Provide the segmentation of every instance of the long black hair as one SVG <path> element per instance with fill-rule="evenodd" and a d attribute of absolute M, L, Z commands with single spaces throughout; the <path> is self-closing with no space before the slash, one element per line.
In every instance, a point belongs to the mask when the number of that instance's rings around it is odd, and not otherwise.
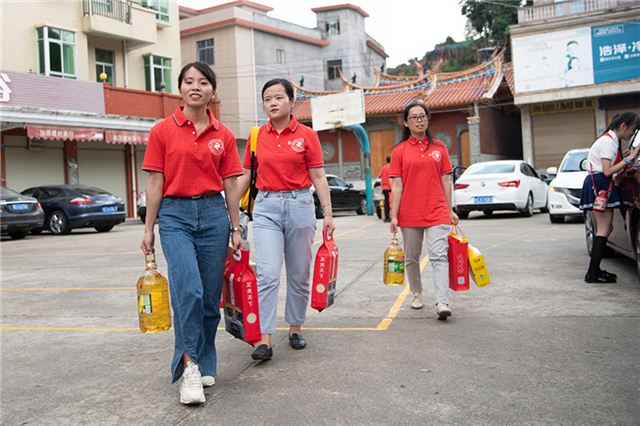
<path fill-rule="evenodd" d="M 261 95 L 264 100 L 264 93 L 269 87 L 274 86 L 279 84 L 283 86 L 288 97 L 290 101 L 294 101 L 294 90 L 292 84 L 288 80 L 280 78 L 274 78 L 265 83 L 262 89 Z"/>
<path fill-rule="evenodd" d="M 633 112 L 622 112 L 624 113 L 617 114 L 613 116 L 607 130 L 611 130 L 615 131 L 623 124 L 627 124 L 625 125 L 629 126 L 635 123 L 637 128 L 640 118 L 637 113 Z"/>
<path fill-rule="evenodd" d="M 179 89 L 185 77 L 186 72 L 192 67 L 196 69 L 203 74 L 212 86 L 214 91 L 216 90 L 217 86 L 216 76 L 213 70 L 205 63 L 196 61 L 187 64 L 182 68 L 180 73 L 178 77 L 178 87 Z"/>
<path fill-rule="evenodd" d="M 408 121 L 408 116 L 410 109 L 417 106 L 421 107 L 424 111 L 426 115 L 429 122 L 431 118 L 431 114 L 424 103 L 417 101 L 413 101 L 408 104 L 404 108 L 402 113 L 403 121 L 404 122 Z M 407 140 L 411 136 L 411 132 L 409 128 L 405 126 L 403 130 L 402 141 Z M 432 141 L 432 137 L 429 130 L 429 128 L 427 125 L 426 134 L 428 141 L 427 150 Z"/>

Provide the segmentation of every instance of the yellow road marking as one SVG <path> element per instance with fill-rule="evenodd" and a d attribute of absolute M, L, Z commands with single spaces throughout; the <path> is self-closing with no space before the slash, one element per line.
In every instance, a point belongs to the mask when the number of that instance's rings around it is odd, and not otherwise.
<path fill-rule="evenodd" d="M 335 234 L 334 237 L 340 237 L 354 233 L 362 229 L 369 227 L 373 225 L 373 223 L 366 223 L 368 224 L 364 224 L 359 227 L 352 230 L 347 231 Z M 322 239 L 313 242 L 314 245 L 322 243 Z"/>
<path fill-rule="evenodd" d="M 44 288 L 6 288 L 0 289 L 0 292 L 42 292 L 53 291 L 51 292 L 60 291 L 113 291 L 134 290 L 135 292 L 136 286 L 123 286 L 121 287 L 85 287 L 87 288 L 80 287 L 76 288 L 72 287 L 66 287 Z"/>
<path fill-rule="evenodd" d="M 387 315 L 384 319 L 380 321 L 376 328 L 383 331 L 388 329 L 397 316 L 408 295 L 410 291 L 410 287 L 408 282 L 403 290 L 397 298 L 395 302 L 390 309 Z M 425 256 L 422 260 L 420 264 L 420 271 L 422 272 L 426 266 L 429 261 L 428 257 Z"/>

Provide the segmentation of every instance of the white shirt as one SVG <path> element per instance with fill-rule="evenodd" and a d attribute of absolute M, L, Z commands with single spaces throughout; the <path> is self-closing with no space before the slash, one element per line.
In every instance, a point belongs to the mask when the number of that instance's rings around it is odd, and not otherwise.
<path fill-rule="evenodd" d="M 594 173 L 603 172 L 602 159 L 609 159 L 613 163 L 617 157 L 618 151 L 618 139 L 614 131 L 609 130 L 594 142 L 589 151 L 588 160 Z"/>

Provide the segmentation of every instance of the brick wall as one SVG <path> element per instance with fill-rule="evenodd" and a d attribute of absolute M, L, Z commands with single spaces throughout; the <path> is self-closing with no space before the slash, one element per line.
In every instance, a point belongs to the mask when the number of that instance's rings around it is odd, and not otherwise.
<path fill-rule="evenodd" d="M 458 130 L 459 126 L 467 125 L 467 114 L 459 111 L 454 111 L 452 112 L 448 112 L 440 113 L 436 112 L 432 113 L 431 121 L 429 125 L 430 132 L 435 138 L 438 133 L 445 132 L 448 134 L 451 139 L 451 144 L 449 148 L 449 153 L 450 157 L 458 156 L 458 143 L 457 145 Z"/>

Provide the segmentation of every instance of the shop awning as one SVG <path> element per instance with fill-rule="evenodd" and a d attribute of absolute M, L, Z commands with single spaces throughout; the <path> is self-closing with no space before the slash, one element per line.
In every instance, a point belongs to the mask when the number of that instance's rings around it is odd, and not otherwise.
<path fill-rule="evenodd" d="M 105 130 L 105 141 L 109 143 L 128 144 L 146 144 L 148 140 L 148 133 L 146 132 L 122 131 L 114 130 Z"/>
<path fill-rule="evenodd" d="M 32 139 L 55 140 L 91 141 L 104 141 L 104 130 L 92 128 L 67 127 L 51 126 L 27 125 L 27 136 Z"/>

